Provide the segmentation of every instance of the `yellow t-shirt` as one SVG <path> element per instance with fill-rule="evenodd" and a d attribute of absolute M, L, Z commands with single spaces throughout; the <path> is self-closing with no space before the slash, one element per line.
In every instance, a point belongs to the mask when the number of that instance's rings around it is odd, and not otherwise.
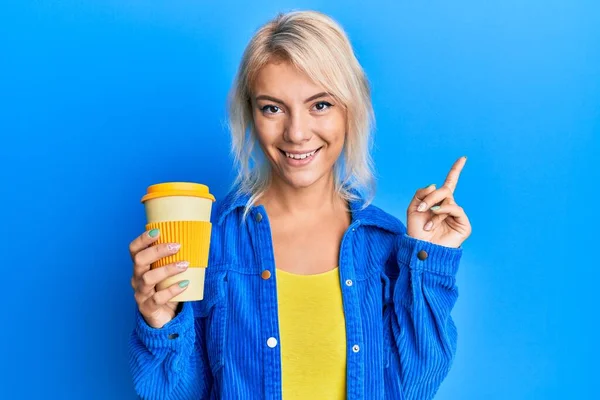
<path fill-rule="evenodd" d="M 346 335 L 339 272 L 339 267 L 332 270 L 320 274 L 306 275 L 295 274 L 276 269 L 276 273 L 282 369 L 282 382 L 283 400 L 308 399 L 346 399 Z"/>

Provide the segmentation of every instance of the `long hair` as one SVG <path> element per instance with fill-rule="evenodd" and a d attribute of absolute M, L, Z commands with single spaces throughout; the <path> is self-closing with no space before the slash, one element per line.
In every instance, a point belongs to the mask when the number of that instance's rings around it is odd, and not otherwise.
<path fill-rule="evenodd" d="M 244 212 L 245 219 L 250 208 L 267 190 L 271 181 L 271 167 L 256 137 L 251 104 L 251 89 L 258 72 L 263 66 L 272 60 L 286 60 L 306 74 L 315 82 L 323 86 L 347 111 L 347 129 L 343 151 L 334 166 L 335 189 L 345 201 L 363 199 L 362 208 L 371 203 L 375 194 L 374 168 L 371 153 L 374 122 L 370 85 L 364 72 L 354 53 L 350 41 L 341 26 L 328 16 L 316 11 L 294 11 L 285 14 L 281 13 L 258 29 L 246 47 L 228 98 L 229 126 L 232 138 L 231 150 L 238 173 L 233 186 L 238 188 L 238 194 L 249 193 L 250 197 Z"/>

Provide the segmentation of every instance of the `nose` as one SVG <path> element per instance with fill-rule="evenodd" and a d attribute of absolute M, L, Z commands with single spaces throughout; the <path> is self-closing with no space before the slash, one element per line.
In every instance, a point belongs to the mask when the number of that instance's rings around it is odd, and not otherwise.
<path fill-rule="evenodd" d="M 287 142 L 299 144 L 310 140 L 312 135 L 310 132 L 309 124 L 307 120 L 307 116 L 303 116 L 302 113 L 296 112 L 291 114 L 290 118 L 288 120 L 286 127 L 285 126 L 284 138 Z"/>

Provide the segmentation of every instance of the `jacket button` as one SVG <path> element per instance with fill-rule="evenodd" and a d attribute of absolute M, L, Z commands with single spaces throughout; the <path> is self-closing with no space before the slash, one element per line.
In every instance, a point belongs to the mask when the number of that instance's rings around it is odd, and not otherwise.
<path fill-rule="evenodd" d="M 271 348 L 273 348 L 277 346 L 277 339 L 273 337 L 269 337 L 267 341 L 267 346 Z"/>
<path fill-rule="evenodd" d="M 257 222 L 263 221 L 262 220 L 263 217 L 261 213 L 257 213 L 255 218 Z"/>
<path fill-rule="evenodd" d="M 268 270 L 263 270 L 261 275 L 262 279 L 267 280 L 271 277 L 271 272 Z"/>
<path fill-rule="evenodd" d="M 419 260 L 425 260 L 428 256 L 427 252 L 423 250 L 422 250 L 418 252 L 417 256 Z"/>

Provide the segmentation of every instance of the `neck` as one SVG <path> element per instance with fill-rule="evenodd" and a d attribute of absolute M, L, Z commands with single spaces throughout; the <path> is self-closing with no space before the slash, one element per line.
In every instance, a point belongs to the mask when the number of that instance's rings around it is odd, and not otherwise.
<path fill-rule="evenodd" d="M 341 207 L 345 207 L 343 199 L 336 194 L 333 173 L 323 177 L 308 187 L 304 188 L 296 188 L 283 181 L 274 174 L 270 185 L 264 195 L 260 200 L 267 210 L 270 216 L 281 215 L 281 214 L 298 216 L 307 215 L 313 215 L 330 212 L 337 210 Z"/>

